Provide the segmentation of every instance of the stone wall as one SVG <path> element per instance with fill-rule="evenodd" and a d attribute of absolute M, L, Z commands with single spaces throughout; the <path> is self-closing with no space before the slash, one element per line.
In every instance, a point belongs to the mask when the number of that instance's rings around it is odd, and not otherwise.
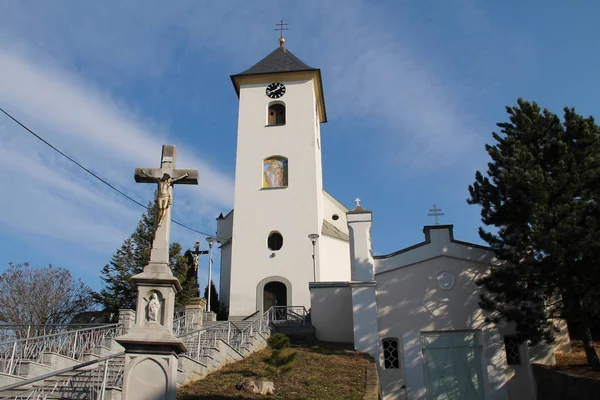
<path fill-rule="evenodd" d="M 600 391 L 600 381 L 575 375 L 571 375 L 557 371 L 552 368 L 538 364 L 532 364 L 533 371 L 537 387 L 537 398 L 545 400 L 569 400 L 573 399 L 582 400 L 587 400 L 598 399 Z"/>

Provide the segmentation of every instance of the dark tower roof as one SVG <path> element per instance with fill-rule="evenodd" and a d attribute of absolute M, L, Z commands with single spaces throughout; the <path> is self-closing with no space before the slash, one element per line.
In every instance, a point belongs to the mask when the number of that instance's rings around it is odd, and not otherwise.
<path fill-rule="evenodd" d="M 280 46 L 250 68 L 240 73 L 230 76 L 234 87 L 238 96 L 240 95 L 240 85 L 243 81 L 247 82 L 254 77 L 265 75 L 264 79 L 268 79 L 266 76 L 270 74 L 305 73 L 314 76 L 319 106 L 319 114 L 320 122 L 327 122 L 327 120 L 320 69 L 308 66 L 287 49 L 283 45 L 284 39 L 280 37 Z"/>
<path fill-rule="evenodd" d="M 316 71 L 317 69 L 308 66 L 299 59 L 290 51 L 284 47 L 279 47 L 272 52 L 260 61 L 250 68 L 234 76 L 238 76 L 262 74 L 301 71 Z"/>

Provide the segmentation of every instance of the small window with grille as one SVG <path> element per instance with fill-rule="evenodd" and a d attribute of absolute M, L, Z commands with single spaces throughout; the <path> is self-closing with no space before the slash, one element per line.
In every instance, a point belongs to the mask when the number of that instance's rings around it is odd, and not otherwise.
<path fill-rule="evenodd" d="M 511 336 L 506 336 L 504 339 L 506 356 L 508 365 L 518 365 L 522 364 L 521 360 L 520 349 L 520 344 L 515 337 Z"/>
<path fill-rule="evenodd" d="M 384 360 L 384 369 L 400 369 L 399 357 L 398 344 L 398 340 L 394 338 L 388 338 L 382 340 Z"/>

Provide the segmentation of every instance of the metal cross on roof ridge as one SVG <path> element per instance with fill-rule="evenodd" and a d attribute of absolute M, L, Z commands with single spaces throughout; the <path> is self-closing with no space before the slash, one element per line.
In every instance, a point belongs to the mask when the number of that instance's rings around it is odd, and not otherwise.
<path fill-rule="evenodd" d="M 436 205 L 434 204 L 432 209 L 429 209 L 430 213 L 427 214 L 427 216 L 433 216 L 436 225 L 439 225 L 438 218 L 438 216 L 444 216 L 444 213 L 441 213 L 442 209 L 438 209 Z"/>
<path fill-rule="evenodd" d="M 283 20 L 281 20 L 281 22 L 275 25 L 280 27 L 274 29 L 277 31 L 278 29 L 280 32 L 280 38 L 283 38 L 283 31 L 286 30 L 290 30 L 287 28 L 283 28 L 289 24 L 283 22 Z"/>
<path fill-rule="evenodd" d="M 357 197 L 355 200 L 357 207 L 360 207 L 360 203 L 361 199 Z"/>

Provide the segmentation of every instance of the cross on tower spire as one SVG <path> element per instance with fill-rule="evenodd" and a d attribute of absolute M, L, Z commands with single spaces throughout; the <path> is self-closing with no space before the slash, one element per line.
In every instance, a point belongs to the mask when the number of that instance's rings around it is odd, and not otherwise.
<path fill-rule="evenodd" d="M 444 213 L 441 213 L 442 209 L 438 209 L 435 204 L 434 204 L 432 209 L 428 210 L 431 212 L 426 215 L 429 216 L 433 216 L 436 225 L 439 225 L 438 218 L 438 216 L 444 216 Z"/>
<path fill-rule="evenodd" d="M 275 25 L 279 27 L 274 29 L 277 31 L 278 29 L 280 32 L 280 40 L 279 38 L 280 47 L 284 47 L 285 40 L 283 36 L 283 31 L 286 30 L 290 30 L 287 28 L 283 26 L 287 26 L 288 24 L 283 22 L 283 20 L 281 20 L 280 23 L 279 23 Z"/>

